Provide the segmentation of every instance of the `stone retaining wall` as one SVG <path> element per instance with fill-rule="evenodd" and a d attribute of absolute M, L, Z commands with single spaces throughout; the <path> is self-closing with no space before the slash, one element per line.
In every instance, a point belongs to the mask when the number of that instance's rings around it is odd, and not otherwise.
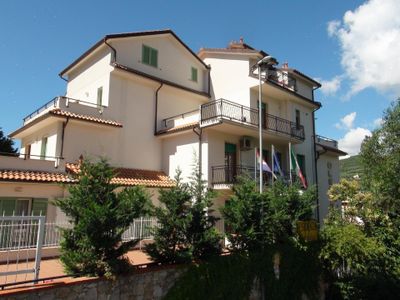
<path fill-rule="evenodd" d="M 83 299 L 87 300 L 98 299 L 110 299 L 114 300 L 123 299 L 136 299 L 145 300 L 162 299 L 173 285 L 177 279 L 188 267 L 183 267 L 169 266 L 167 267 L 151 268 L 144 270 L 140 270 L 130 275 L 120 276 L 115 280 L 109 280 L 96 278 L 84 279 L 75 279 L 68 282 L 64 282 L 47 284 L 38 284 L 35 288 L 30 289 L 0 292 L 0 298 L 12 300 L 28 300 L 39 299 L 43 300 L 58 299 Z"/>

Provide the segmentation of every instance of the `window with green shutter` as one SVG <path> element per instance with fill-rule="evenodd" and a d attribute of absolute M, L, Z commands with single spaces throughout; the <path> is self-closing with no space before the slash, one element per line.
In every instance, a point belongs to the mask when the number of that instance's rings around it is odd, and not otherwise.
<path fill-rule="evenodd" d="M 32 205 L 32 209 L 31 214 L 34 216 L 46 216 L 47 212 L 47 207 L 48 203 L 47 199 L 33 199 Z"/>
<path fill-rule="evenodd" d="M 158 50 L 153 48 L 146 45 L 142 45 L 142 63 L 155 67 L 158 67 Z"/>
<path fill-rule="evenodd" d="M 199 81 L 198 80 L 198 72 L 197 68 L 192 67 L 191 70 L 191 80 L 195 82 Z"/>
<path fill-rule="evenodd" d="M 41 155 L 40 159 L 45 159 L 46 154 L 47 150 L 47 145 L 48 139 L 49 138 L 45 137 L 43 139 L 42 137 L 41 146 L 41 152 L 40 156 Z"/>
<path fill-rule="evenodd" d="M 11 198 L 1 198 L 0 201 L 0 216 L 10 216 L 14 215 L 15 212 L 16 200 Z"/>

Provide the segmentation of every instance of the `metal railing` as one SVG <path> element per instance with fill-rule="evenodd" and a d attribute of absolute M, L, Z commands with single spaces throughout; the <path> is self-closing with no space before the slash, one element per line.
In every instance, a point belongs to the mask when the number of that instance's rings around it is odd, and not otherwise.
<path fill-rule="evenodd" d="M 212 184 L 233 184 L 237 182 L 237 178 L 240 176 L 249 176 L 249 177 L 254 179 L 256 174 L 255 173 L 255 169 L 254 167 L 239 165 L 233 166 L 222 165 L 218 166 L 213 166 L 211 167 L 212 171 L 212 176 L 211 180 Z"/>
<path fill-rule="evenodd" d="M 295 91 L 297 90 L 296 83 L 296 79 L 289 75 L 288 72 L 277 70 L 268 70 L 268 80 L 273 82 L 281 86 L 290 90 Z"/>
<path fill-rule="evenodd" d="M 215 120 L 227 119 L 228 120 L 238 122 L 242 124 L 255 126 L 258 127 L 259 122 L 258 113 L 258 109 L 255 109 L 245 106 L 236 103 L 225 99 L 220 99 L 201 105 L 201 124 L 206 125 Z M 287 135 L 300 140 L 304 140 L 305 137 L 304 132 L 304 126 L 298 125 L 294 122 L 266 113 L 263 117 L 262 121 L 262 125 L 265 130 L 273 131 Z"/>
<path fill-rule="evenodd" d="M 36 238 L 38 234 L 38 227 L 36 222 L 16 223 L 2 221 L 0 216 L 0 251 L 35 248 Z M 149 217 L 149 218 L 142 217 L 134 220 L 128 229 L 123 233 L 122 238 L 125 241 L 135 239 L 153 239 L 151 228 L 159 225 L 156 218 Z M 70 228 L 72 225 L 68 222 L 59 222 L 55 223 L 44 223 L 44 232 L 43 247 L 58 247 L 62 238 L 61 229 L 64 228 Z"/>
<path fill-rule="evenodd" d="M 39 115 L 43 112 L 51 108 L 59 108 L 60 106 L 60 101 L 65 101 L 65 106 L 68 107 L 69 103 L 75 103 L 93 107 L 99 109 L 101 113 L 106 106 L 103 105 L 99 105 L 95 103 L 82 100 L 78 99 L 71 98 L 63 96 L 57 96 L 52 99 L 46 103 L 30 114 L 23 118 L 23 122 L 24 124 L 35 117 Z"/>
<path fill-rule="evenodd" d="M 25 280 L 29 274 L 33 274 L 34 280 L 37 280 L 39 276 L 41 257 L 41 253 L 43 244 L 45 219 L 45 216 L 20 216 L 4 217 L 0 217 L 0 250 L 2 250 L 1 261 L 0 282 L 5 283 L 10 282 L 10 277 L 14 277 L 14 282 L 20 281 L 20 276 L 25 276 Z M 34 264 L 30 263 L 30 254 L 24 250 L 29 248 L 35 248 L 34 260 Z"/>
<path fill-rule="evenodd" d="M 320 135 L 316 135 L 316 141 L 317 143 L 321 143 L 328 146 L 331 146 L 335 148 L 339 147 L 338 146 L 338 142 L 337 141 Z"/>

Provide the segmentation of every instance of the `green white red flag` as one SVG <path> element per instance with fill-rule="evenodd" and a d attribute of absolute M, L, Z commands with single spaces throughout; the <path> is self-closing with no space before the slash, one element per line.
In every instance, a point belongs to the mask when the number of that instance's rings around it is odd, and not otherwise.
<path fill-rule="evenodd" d="M 298 177 L 299 177 L 302 184 L 304 188 L 307 188 L 307 183 L 305 178 L 302 172 L 295 155 L 293 151 L 293 149 L 291 149 L 291 162 L 290 166 L 291 168 L 291 172 L 294 171 Z"/>

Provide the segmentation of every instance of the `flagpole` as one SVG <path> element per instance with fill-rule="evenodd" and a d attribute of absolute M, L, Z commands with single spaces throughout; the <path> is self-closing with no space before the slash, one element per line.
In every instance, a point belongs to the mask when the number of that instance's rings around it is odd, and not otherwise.
<path fill-rule="evenodd" d="M 275 149 L 274 151 L 274 146 L 275 145 L 271 144 L 271 161 L 272 167 L 271 165 L 272 170 L 272 174 L 271 179 L 272 185 L 274 182 L 274 176 L 275 168 L 274 159 L 274 155 Z"/>
<path fill-rule="evenodd" d="M 254 179 L 257 184 L 257 149 L 255 146 L 254 151 Z"/>

